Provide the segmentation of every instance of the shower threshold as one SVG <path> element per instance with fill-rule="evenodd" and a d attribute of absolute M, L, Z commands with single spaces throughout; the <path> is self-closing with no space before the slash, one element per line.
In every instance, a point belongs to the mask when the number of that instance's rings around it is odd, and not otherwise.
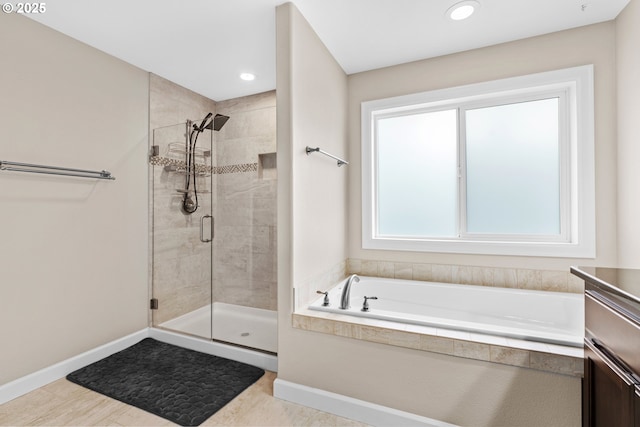
<path fill-rule="evenodd" d="M 161 323 L 160 327 L 202 337 L 211 337 L 215 340 L 226 342 L 273 353 L 277 353 L 277 312 L 275 311 L 216 302 L 210 306 L 205 306 L 171 320 Z"/>

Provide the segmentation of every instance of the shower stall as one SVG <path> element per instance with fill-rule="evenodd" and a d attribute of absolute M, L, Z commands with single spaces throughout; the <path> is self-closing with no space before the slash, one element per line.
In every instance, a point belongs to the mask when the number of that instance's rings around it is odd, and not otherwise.
<path fill-rule="evenodd" d="M 227 111 L 209 113 L 202 117 L 153 129 L 150 145 L 151 233 L 152 256 L 151 263 L 152 297 L 150 305 L 153 327 L 270 353 L 277 353 L 276 324 L 276 238 L 275 107 L 224 101 L 215 107 L 219 111 L 227 105 Z"/>

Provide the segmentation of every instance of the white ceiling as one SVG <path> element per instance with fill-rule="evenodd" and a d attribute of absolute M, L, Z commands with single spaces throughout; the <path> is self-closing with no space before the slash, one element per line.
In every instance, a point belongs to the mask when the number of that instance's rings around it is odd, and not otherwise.
<path fill-rule="evenodd" d="M 152 72 L 217 101 L 275 89 L 275 8 L 282 0 L 58 0 L 46 3 L 46 13 L 29 16 L 37 21 L 143 69 Z M 445 17 L 446 10 L 460 0 L 292 0 L 314 29 L 347 74 L 443 55 L 614 19 L 630 0 L 478 0 L 482 6 L 469 20 L 456 22 Z M 258 77 L 252 82 L 241 81 L 237 76 L 242 72 L 252 72 Z"/>

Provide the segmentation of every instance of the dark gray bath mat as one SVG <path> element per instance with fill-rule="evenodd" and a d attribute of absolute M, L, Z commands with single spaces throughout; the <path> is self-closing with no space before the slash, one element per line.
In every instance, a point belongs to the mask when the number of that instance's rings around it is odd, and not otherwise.
<path fill-rule="evenodd" d="M 211 355 L 186 349 L 147 338 L 124 350 L 69 374 L 66 379 L 75 383 L 120 401 L 134 406 L 184 426 L 195 426 L 199 425 L 257 380 L 264 374 L 264 370 L 250 365 Z"/>

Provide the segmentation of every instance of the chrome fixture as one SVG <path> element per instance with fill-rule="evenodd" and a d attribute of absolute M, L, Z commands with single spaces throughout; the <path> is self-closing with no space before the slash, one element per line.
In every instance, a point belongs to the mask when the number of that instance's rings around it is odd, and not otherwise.
<path fill-rule="evenodd" d="M 350 308 L 350 289 L 353 282 L 359 282 L 360 278 L 356 274 L 352 274 L 348 279 L 342 291 L 340 304 L 339 309 L 346 309 Z"/>
<path fill-rule="evenodd" d="M 375 300 L 379 299 L 375 296 L 370 297 L 364 296 L 363 306 L 362 307 L 361 311 L 366 312 L 368 312 L 370 309 L 368 300 Z"/>
<path fill-rule="evenodd" d="M 212 241 L 214 236 L 214 218 L 210 215 L 205 215 L 201 217 L 200 222 L 200 241 L 204 243 L 208 243 Z M 209 236 L 207 237 L 204 236 L 204 223 L 205 219 L 210 219 L 211 221 Z"/>
<path fill-rule="evenodd" d="M 339 167 L 343 165 L 347 165 L 350 163 L 349 162 L 338 157 L 328 153 L 322 150 L 318 147 L 314 148 L 307 146 L 305 151 L 306 151 L 307 156 L 308 155 L 313 152 L 318 152 L 336 160 L 337 160 L 337 166 Z"/>
<path fill-rule="evenodd" d="M 329 306 L 330 304 L 328 294 L 330 293 L 327 291 L 325 292 L 318 290 L 315 292 L 318 294 L 322 294 L 324 295 L 323 306 Z"/>
<path fill-rule="evenodd" d="M 111 173 L 105 170 L 97 171 L 59 167 L 22 163 L 6 161 L 0 161 L 0 170 L 46 174 L 98 179 L 115 180 Z"/>

